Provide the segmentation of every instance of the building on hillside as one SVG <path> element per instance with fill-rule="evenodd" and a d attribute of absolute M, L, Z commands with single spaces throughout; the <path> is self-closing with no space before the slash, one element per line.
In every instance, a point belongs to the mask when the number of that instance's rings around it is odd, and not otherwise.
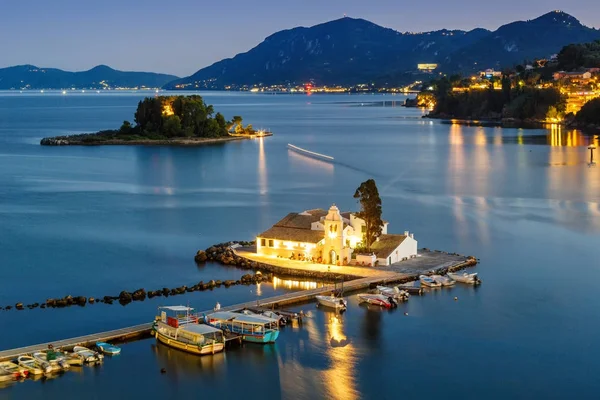
<path fill-rule="evenodd" d="M 308 210 L 300 213 L 290 213 L 266 231 L 256 236 L 256 248 L 259 255 L 312 261 L 312 262 L 336 265 L 362 264 L 367 265 L 388 265 L 417 256 L 417 242 L 414 238 L 414 234 L 405 231 L 403 235 L 393 234 L 387 234 L 388 222 L 384 221 L 382 234 L 379 238 L 371 247 L 372 254 L 362 254 L 353 256 L 354 249 L 363 242 L 363 235 L 366 230 L 365 221 L 349 211 L 341 213 L 335 203 L 328 211 L 321 209 Z"/>
<path fill-rule="evenodd" d="M 420 63 L 417 65 L 417 69 L 422 72 L 432 72 L 436 69 L 438 68 L 438 64 L 434 63 Z"/>
<path fill-rule="evenodd" d="M 563 80 L 567 80 L 571 82 L 581 82 L 585 83 L 591 79 L 592 74 L 590 71 L 576 72 L 572 72 L 558 71 L 553 74 L 554 81 Z"/>
<path fill-rule="evenodd" d="M 502 73 L 501 71 L 497 71 L 493 69 L 487 69 L 483 71 L 481 71 L 479 72 L 479 76 L 482 78 L 491 79 L 489 78 L 496 77 L 502 77 Z"/>

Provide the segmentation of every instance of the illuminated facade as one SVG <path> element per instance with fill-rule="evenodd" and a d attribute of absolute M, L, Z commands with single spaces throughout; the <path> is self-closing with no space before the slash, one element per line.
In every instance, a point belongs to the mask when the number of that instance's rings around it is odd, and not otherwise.
<path fill-rule="evenodd" d="M 431 63 L 420 63 L 417 65 L 417 69 L 420 71 L 431 72 L 436 69 L 437 69 L 438 65 L 439 64 Z"/>
<path fill-rule="evenodd" d="M 311 261 L 319 263 L 338 265 L 351 265 L 353 249 L 363 241 L 363 235 L 366 229 L 365 221 L 350 212 L 341 213 L 336 205 L 332 205 L 328 211 L 320 209 L 309 210 L 298 213 L 290 213 L 271 228 L 257 236 L 256 240 L 257 254 L 261 255 Z M 382 236 L 370 247 L 379 265 L 387 265 L 417 256 L 417 242 L 412 234 L 396 235 L 387 234 L 388 223 L 384 221 Z"/>

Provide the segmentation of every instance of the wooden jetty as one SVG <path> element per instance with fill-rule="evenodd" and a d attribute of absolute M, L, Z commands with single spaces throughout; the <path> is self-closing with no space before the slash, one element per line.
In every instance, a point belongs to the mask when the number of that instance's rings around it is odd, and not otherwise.
<path fill-rule="evenodd" d="M 46 350 L 50 344 L 55 348 L 69 348 L 76 345 L 91 346 L 100 341 L 106 342 L 111 341 L 123 342 L 124 341 L 149 337 L 152 329 L 152 322 L 129 327 L 82 336 L 8 350 L 0 351 L 0 361 L 13 360 L 22 355 L 30 354 L 34 352 Z M 261 300 L 260 299 L 240 304 L 223 307 L 219 311 L 237 311 L 249 308 L 278 308 L 285 305 L 296 304 L 311 301 L 317 295 L 328 294 L 336 290 L 335 284 L 323 287 L 280 295 Z M 373 284 L 389 282 L 406 278 L 405 274 L 397 274 L 396 279 L 392 279 L 388 276 L 370 277 L 353 280 L 344 283 L 344 290 L 348 292 L 367 289 Z M 227 341 L 239 340 L 238 336 L 226 337 Z M 208 310 L 201 313 L 210 313 L 214 310 Z"/>

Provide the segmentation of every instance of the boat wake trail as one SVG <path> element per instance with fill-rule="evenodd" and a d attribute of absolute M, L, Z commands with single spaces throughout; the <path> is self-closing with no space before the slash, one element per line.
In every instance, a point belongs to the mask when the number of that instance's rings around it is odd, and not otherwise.
<path fill-rule="evenodd" d="M 367 175 L 371 177 L 376 178 L 383 177 L 379 174 L 376 174 L 372 172 L 359 167 L 352 166 L 352 165 L 335 160 L 334 157 L 327 155 L 307 150 L 291 144 L 288 144 L 288 149 L 298 154 L 327 163 L 331 165 L 337 165 Z"/>

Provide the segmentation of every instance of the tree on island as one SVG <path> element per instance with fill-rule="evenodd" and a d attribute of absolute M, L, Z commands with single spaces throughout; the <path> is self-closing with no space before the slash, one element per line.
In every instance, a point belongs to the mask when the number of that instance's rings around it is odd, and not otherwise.
<path fill-rule="evenodd" d="M 355 190 L 354 198 L 358 199 L 361 206 L 361 211 L 355 214 L 357 217 L 362 219 L 365 221 L 366 229 L 363 236 L 363 244 L 367 251 L 370 251 L 371 246 L 382 233 L 384 224 L 382 218 L 382 202 L 375 182 L 372 178 L 360 184 L 361 185 Z"/>

